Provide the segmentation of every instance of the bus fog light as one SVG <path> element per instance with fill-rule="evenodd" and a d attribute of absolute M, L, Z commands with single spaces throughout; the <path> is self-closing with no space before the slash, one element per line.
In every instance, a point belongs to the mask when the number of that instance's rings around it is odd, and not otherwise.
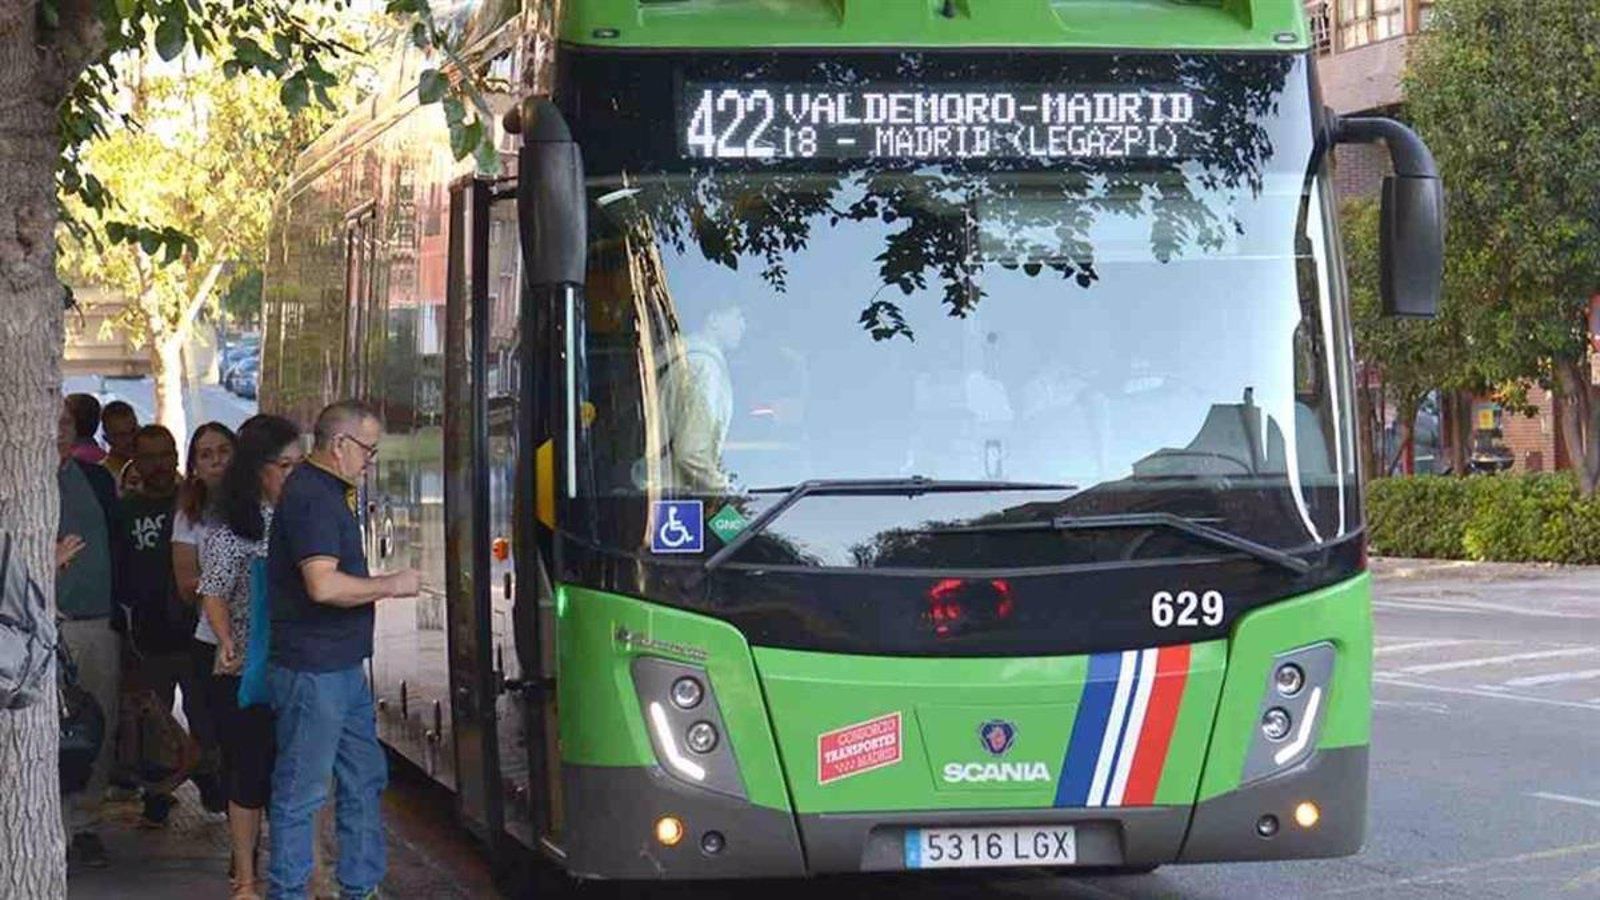
<path fill-rule="evenodd" d="M 702 702 L 704 695 L 704 690 L 699 681 L 692 677 L 685 676 L 675 681 L 671 689 L 671 697 L 673 704 L 680 709 L 687 710 L 695 708 Z"/>
<path fill-rule="evenodd" d="M 1320 820 L 1320 809 L 1314 802 L 1304 801 L 1297 805 L 1294 812 L 1296 824 L 1302 828 L 1309 829 L 1315 827 Z"/>
<path fill-rule="evenodd" d="M 676 817 L 671 815 L 659 818 L 655 824 L 655 836 L 658 842 L 664 846 L 672 847 L 681 842 L 685 832 L 684 823 Z"/>
<path fill-rule="evenodd" d="M 701 837 L 701 847 L 704 853 L 708 855 L 717 855 L 725 848 L 726 844 L 725 836 L 717 831 L 708 831 Z"/>
<path fill-rule="evenodd" d="M 707 754 L 716 748 L 719 737 L 716 729 L 710 722 L 700 721 L 690 726 L 686 734 L 686 742 L 691 750 L 700 754 Z"/>
<path fill-rule="evenodd" d="M 1264 715 L 1261 722 L 1262 732 L 1268 739 L 1275 742 L 1284 740 L 1291 732 L 1293 724 L 1290 714 L 1282 708 L 1275 707 L 1268 710 Z"/>
<path fill-rule="evenodd" d="M 1292 697 L 1298 694 L 1304 686 L 1305 678 L 1303 670 L 1293 663 L 1286 663 L 1278 668 L 1275 673 L 1274 682 L 1277 690 L 1283 697 Z"/>
<path fill-rule="evenodd" d="M 1256 824 L 1256 828 L 1258 835 L 1264 838 L 1271 838 L 1279 831 L 1279 822 L 1276 816 L 1268 814 L 1261 817 Z"/>

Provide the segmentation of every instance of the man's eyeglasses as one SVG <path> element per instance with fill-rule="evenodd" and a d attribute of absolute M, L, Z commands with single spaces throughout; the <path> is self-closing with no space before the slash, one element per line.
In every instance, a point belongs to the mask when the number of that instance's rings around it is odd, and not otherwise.
<path fill-rule="evenodd" d="M 343 434 L 342 436 L 358 446 L 364 451 L 369 462 L 377 459 L 379 451 L 377 446 L 368 444 L 348 434 Z"/>

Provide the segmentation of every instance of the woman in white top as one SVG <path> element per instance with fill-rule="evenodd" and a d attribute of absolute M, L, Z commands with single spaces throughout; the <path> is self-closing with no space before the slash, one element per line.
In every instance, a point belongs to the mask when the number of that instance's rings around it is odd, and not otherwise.
<path fill-rule="evenodd" d="M 208 535 L 200 548 L 203 574 L 200 585 L 205 613 L 220 641 L 212 678 L 227 780 L 232 851 L 234 900 L 260 900 L 255 885 L 257 869 L 255 854 L 264 810 L 268 805 L 276 750 L 273 712 L 266 704 L 240 705 L 239 692 L 252 625 L 252 565 L 266 556 L 273 511 L 288 475 L 304 456 L 296 426 L 277 416 L 258 416 L 241 426 L 237 455 L 220 488 L 221 525 Z"/>
<path fill-rule="evenodd" d="M 219 422 L 209 422 L 197 428 L 189 441 L 184 480 L 180 490 L 171 541 L 175 579 L 181 597 L 195 608 L 198 619 L 191 648 L 191 677 L 184 680 L 185 712 L 191 731 L 203 754 L 193 779 L 200 792 L 203 806 L 210 812 L 226 811 L 226 793 L 221 776 L 221 753 L 215 726 L 217 718 L 215 699 L 209 696 L 218 640 L 205 616 L 199 615 L 200 599 L 198 589 L 201 577 L 199 549 L 207 535 L 221 526 L 216 507 L 218 488 L 234 454 L 236 435 Z"/>

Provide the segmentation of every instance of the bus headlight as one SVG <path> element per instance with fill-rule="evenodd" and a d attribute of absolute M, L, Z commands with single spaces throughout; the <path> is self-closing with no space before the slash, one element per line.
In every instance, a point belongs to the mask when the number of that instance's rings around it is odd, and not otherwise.
<path fill-rule="evenodd" d="M 662 771 L 680 781 L 697 787 L 742 799 L 747 796 L 730 738 L 724 739 L 727 732 L 712 682 L 703 668 L 656 657 L 638 657 L 631 661 L 632 677 L 655 758 Z"/>
<path fill-rule="evenodd" d="M 1268 710 L 1264 716 L 1261 725 L 1263 734 L 1270 740 L 1275 742 L 1281 741 L 1289 735 L 1293 723 L 1292 718 L 1288 712 L 1281 708 L 1275 707 Z"/>
<path fill-rule="evenodd" d="M 703 698 L 704 690 L 700 682 L 692 676 L 686 676 L 678 679 L 673 683 L 671 694 L 672 703 L 680 709 L 689 710 L 698 706 Z"/>
<path fill-rule="evenodd" d="M 1294 697 L 1300 692 L 1304 685 L 1304 672 L 1299 666 L 1293 663 L 1284 663 L 1277 668 L 1274 677 L 1274 684 L 1279 694 L 1284 697 Z"/>
<path fill-rule="evenodd" d="M 686 740 L 691 750 L 702 755 L 710 753 L 716 748 L 718 741 L 718 734 L 716 728 L 708 722 L 700 721 L 690 726 L 686 734 Z"/>
<path fill-rule="evenodd" d="M 1322 642 L 1277 654 L 1263 674 L 1265 682 L 1257 713 L 1258 729 L 1250 743 L 1243 772 L 1243 783 L 1264 778 L 1302 762 L 1314 752 L 1322 723 L 1323 711 L 1336 657 L 1336 650 L 1331 642 Z"/>

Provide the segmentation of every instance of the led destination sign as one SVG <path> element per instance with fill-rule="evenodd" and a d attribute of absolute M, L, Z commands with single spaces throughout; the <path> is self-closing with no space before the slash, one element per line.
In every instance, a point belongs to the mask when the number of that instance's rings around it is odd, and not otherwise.
<path fill-rule="evenodd" d="M 736 84 L 688 83 L 683 91 L 678 118 L 679 150 L 685 157 L 713 159 L 899 158 L 962 159 L 1181 158 L 1194 155 L 1197 139 L 1195 95 L 1180 89 L 1111 87 L 1063 89 L 1050 87 L 982 84 L 946 85 L 937 88 L 897 85 L 846 88 L 798 84 Z"/>

